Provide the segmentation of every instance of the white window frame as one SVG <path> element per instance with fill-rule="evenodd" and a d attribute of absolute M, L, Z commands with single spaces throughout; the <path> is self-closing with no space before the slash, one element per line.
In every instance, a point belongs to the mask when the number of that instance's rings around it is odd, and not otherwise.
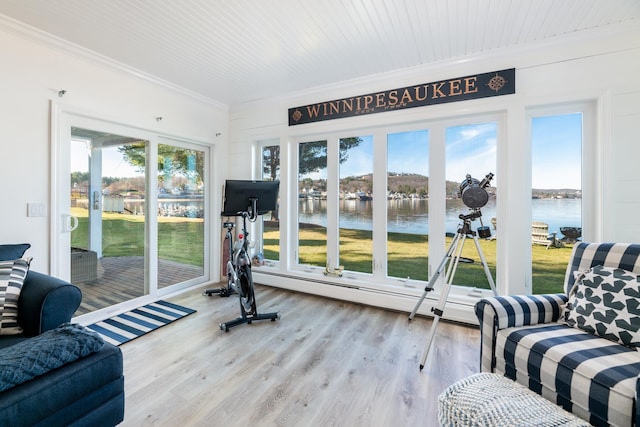
<path fill-rule="evenodd" d="M 582 114 L 581 180 L 582 192 L 581 211 L 582 241 L 602 241 L 603 229 L 597 224 L 601 224 L 604 216 L 602 198 L 602 168 L 600 164 L 603 158 L 597 136 L 597 104 L 596 100 L 579 101 L 532 106 L 526 109 L 526 134 L 528 138 L 528 147 L 529 170 L 528 189 L 530 194 L 532 190 L 532 122 L 535 117 L 542 117 L 557 116 L 578 113 Z M 512 293 L 532 293 L 531 267 L 533 262 L 530 250 L 528 256 L 529 274 L 524 289 L 511 289 Z M 532 208 L 530 203 L 528 207 L 529 217 L 529 224 L 532 220 Z"/>

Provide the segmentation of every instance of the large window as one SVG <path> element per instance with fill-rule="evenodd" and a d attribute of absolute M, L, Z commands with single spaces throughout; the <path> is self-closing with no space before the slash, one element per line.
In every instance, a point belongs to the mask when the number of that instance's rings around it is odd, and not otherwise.
<path fill-rule="evenodd" d="M 446 131 L 446 220 L 447 245 L 451 243 L 452 236 L 456 233 L 461 223 L 460 215 L 472 215 L 471 229 L 476 233 L 479 226 L 487 226 L 492 229 L 492 219 L 496 219 L 496 201 L 495 180 L 486 189 L 490 196 L 486 205 L 474 210 L 463 203 L 459 195 L 461 184 L 469 174 L 474 179 L 481 181 L 490 173 L 495 174 L 496 168 L 497 136 L 497 123 L 490 122 L 448 127 Z M 453 283 L 459 285 L 485 289 L 490 287 L 489 282 L 484 270 L 478 251 L 472 242 L 466 241 L 456 272 Z M 480 250 L 484 256 L 495 282 L 496 254 L 496 240 L 492 232 L 492 238 L 478 238 Z"/>
<path fill-rule="evenodd" d="M 375 276 L 377 285 L 405 283 L 415 287 L 415 281 L 429 281 L 429 256 L 441 256 L 457 231 L 461 215 L 469 214 L 469 210 L 459 198 L 460 184 L 468 174 L 481 181 L 488 173 L 495 174 L 498 131 L 498 123 L 489 121 L 445 127 L 444 123 L 431 124 L 439 131 L 433 132 L 431 126 L 414 127 L 410 130 L 376 129 L 347 136 L 331 134 L 322 139 L 297 142 L 298 197 L 297 210 L 297 267 L 313 273 L 318 266 L 330 275 L 342 266 L 345 278 L 368 280 L 365 275 Z M 462 255 L 464 262 L 459 266 L 453 284 L 489 290 L 490 285 L 475 245 L 469 240 Z M 494 179 L 488 187 L 489 201 L 473 219 L 473 231 L 482 225 L 492 229 L 496 221 L 496 188 Z M 488 238 L 480 238 L 480 245 L 494 279 L 496 272 L 496 232 Z M 435 179 L 430 167 L 437 169 Z"/>
<path fill-rule="evenodd" d="M 304 142 L 299 144 L 298 157 L 298 247 L 297 262 L 301 265 L 326 267 L 327 263 L 327 141 Z"/>
<path fill-rule="evenodd" d="M 534 115 L 531 119 L 532 171 L 532 287 L 533 293 L 548 293 L 561 292 L 566 268 L 574 243 L 580 240 L 582 233 L 582 164 L 583 112 L 572 112 L 571 113 Z"/>
<path fill-rule="evenodd" d="M 280 258 L 280 223 L 279 202 L 277 209 L 266 214 L 261 217 L 263 222 L 263 242 L 262 240 L 263 255 L 265 260 L 278 261 Z M 275 181 L 280 179 L 280 147 L 275 140 L 261 145 L 262 159 L 262 180 Z M 280 192 L 284 191 L 281 184 Z"/>
<path fill-rule="evenodd" d="M 349 271 L 367 273 L 372 273 L 373 265 L 373 205 L 378 202 L 373 200 L 373 138 L 369 136 L 357 136 L 339 139 L 339 264 Z M 336 267 L 330 262 L 329 267 Z"/>
<path fill-rule="evenodd" d="M 386 196 L 387 224 L 387 276 L 412 280 L 428 280 L 428 244 L 429 222 L 428 210 L 429 196 L 429 130 L 408 131 L 387 134 L 387 192 Z"/>

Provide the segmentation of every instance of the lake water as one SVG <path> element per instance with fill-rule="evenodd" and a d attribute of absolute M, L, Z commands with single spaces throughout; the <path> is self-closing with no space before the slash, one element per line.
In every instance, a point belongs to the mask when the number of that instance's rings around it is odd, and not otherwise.
<path fill-rule="evenodd" d="M 388 231 L 415 234 L 428 234 L 428 200 L 387 200 L 387 215 Z M 559 231 L 561 227 L 581 227 L 581 199 L 532 199 L 533 221 L 541 221 L 548 224 L 550 232 Z M 340 200 L 340 227 L 345 228 L 365 230 L 371 230 L 372 218 L 372 201 L 348 200 Z M 326 200 L 300 199 L 299 204 L 299 222 L 326 226 Z M 458 199 L 447 200 L 446 209 L 446 232 L 456 232 L 460 221 L 458 215 L 472 212 Z M 490 199 L 486 206 L 481 209 L 483 225 L 492 227 L 491 218 L 496 217 L 496 210 L 495 199 Z M 473 229 L 477 228 L 481 223 L 475 220 Z"/>
<path fill-rule="evenodd" d="M 179 217 L 200 218 L 204 218 L 204 201 L 202 197 L 195 197 L 191 198 L 159 198 L 157 210 L 158 216 L 171 217 Z M 145 199 L 132 199 L 128 198 L 124 199 L 123 206 L 124 211 L 136 215 L 143 215 L 145 207 Z"/>
<path fill-rule="evenodd" d="M 387 200 L 387 219 L 389 231 L 412 234 L 428 234 L 428 200 L 413 199 L 411 200 Z M 559 231 L 561 227 L 581 227 L 581 199 L 532 199 L 533 220 L 548 223 L 550 232 Z M 372 218 L 372 201 L 348 200 L 339 200 L 340 216 L 340 227 L 352 229 L 371 230 Z M 203 199 L 172 199 L 166 200 L 160 199 L 158 205 L 158 213 L 163 216 L 175 216 L 202 217 Z M 326 200 L 312 199 L 299 199 L 299 222 L 326 226 Z M 446 232 L 456 232 L 460 222 L 458 215 L 472 212 L 458 198 L 446 201 Z M 491 199 L 481 210 L 483 224 L 492 227 L 491 218 L 496 217 L 495 197 Z M 133 213 L 142 213 L 144 200 L 134 200 L 126 199 L 124 208 Z M 476 220 L 472 226 L 475 230 L 481 223 Z"/>

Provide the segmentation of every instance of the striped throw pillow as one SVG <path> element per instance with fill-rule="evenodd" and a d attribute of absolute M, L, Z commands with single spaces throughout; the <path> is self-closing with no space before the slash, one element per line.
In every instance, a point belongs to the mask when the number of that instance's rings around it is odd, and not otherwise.
<path fill-rule="evenodd" d="M 22 333 L 22 329 L 18 323 L 18 301 L 29 267 L 28 261 L 23 259 L 8 261 L 0 261 L 0 335 L 14 335 Z"/>

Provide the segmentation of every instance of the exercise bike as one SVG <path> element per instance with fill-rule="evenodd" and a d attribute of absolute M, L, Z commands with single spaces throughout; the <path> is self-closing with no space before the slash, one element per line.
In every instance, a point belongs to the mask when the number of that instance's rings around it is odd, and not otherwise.
<path fill-rule="evenodd" d="M 227 229 L 225 240 L 229 241 L 228 248 L 229 258 L 226 265 L 227 277 L 227 283 L 226 287 L 204 290 L 203 295 L 210 296 L 216 294 L 222 297 L 227 297 L 234 294 L 238 294 L 239 299 L 241 316 L 231 321 L 220 323 L 220 329 L 226 332 L 232 327 L 245 323 L 249 324 L 257 320 L 269 320 L 274 321 L 280 317 L 278 312 L 260 314 L 257 310 L 255 298 L 254 284 L 251 269 L 251 258 L 249 254 L 249 235 L 246 222 L 250 215 L 246 212 L 241 212 L 243 224 L 241 232 L 234 244 L 232 231 L 235 226 L 234 222 L 226 222 L 222 225 Z"/>

